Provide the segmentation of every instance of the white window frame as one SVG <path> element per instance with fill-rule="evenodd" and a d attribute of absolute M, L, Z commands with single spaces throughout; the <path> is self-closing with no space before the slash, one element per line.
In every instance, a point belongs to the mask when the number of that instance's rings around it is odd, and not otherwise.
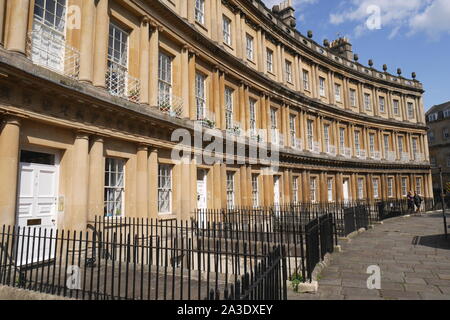
<path fill-rule="evenodd" d="M 229 171 L 227 171 L 226 176 L 226 194 L 227 208 L 230 209 L 234 207 L 235 205 L 235 172 Z"/>
<path fill-rule="evenodd" d="M 373 195 L 374 199 L 379 199 L 379 179 L 377 178 L 373 178 L 372 182 L 373 186 Z"/>
<path fill-rule="evenodd" d="M 399 111 L 400 105 L 400 101 L 397 99 L 393 99 L 393 111 L 394 115 L 399 115 L 400 113 L 400 109 Z"/>
<path fill-rule="evenodd" d="M 223 15 L 222 17 L 222 21 L 223 39 L 224 43 L 230 46 L 232 45 L 231 23 L 231 18 L 230 20 L 227 16 Z"/>
<path fill-rule="evenodd" d="M 104 215 L 108 217 L 125 217 L 125 174 L 126 163 L 125 159 L 106 157 L 105 160 L 105 176 L 107 176 L 104 183 Z M 110 207 L 114 213 L 118 211 L 116 210 L 120 210 L 120 214 L 112 213 L 108 213 Z M 110 183 L 115 180 L 115 185 Z"/>
<path fill-rule="evenodd" d="M 369 133 L 369 150 L 371 154 L 374 154 L 375 150 L 375 134 L 373 133 Z"/>
<path fill-rule="evenodd" d="M 167 103 L 171 104 L 172 98 L 172 79 L 173 65 L 172 67 L 173 58 L 169 55 L 163 52 L 159 52 L 158 65 L 158 99 L 159 99 L 158 103 Z"/>
<path fill-rule="evenodd" d="M 433 113 L 428 116 L 428 121 L 436 121 L 438 119 L 438 115 L 437 113 Z M 450 109 L 445 111 L 444 112 L 444 118 L 445 116 L 445 112 L 449 112 L 449 117 L 450 115 Z"/>
<path fill-rule="evenodd" d="M 408 192 L 407 183 L 407 178 L 405 177 L 401 177 L 401 188 L 402 196 L 406 196 Z"/>
<path fill-rule="evenodd" d="M 266 49 L 266 57 L 267 71 L 273 73 L 273 51 L 271 49 L 267 48 Z"/>
<path fill-rule="evenodd" d="M 355 107 L 357 106 L 356 101 L 356 90 L 351 88 L 349 89 L 350 103 L 351 107 Z"/>
<path fill-rule="evenodd" d="M 302 73 L 303 79 L 303 89 L 308 91 L 310 90 L 309 79 L 309 71 L 303 69 Z"/>
<path fill-rule="evenodd" d="M 411 102 L 407 102 L 408 119 L 414 119 L 415 115 L 414 108 L 414 104 Z"/>
<path fill-rule="evenodd" d="M 234 123 L 233 110 L 234 106 L 233 97 L 234 90 L 233 89 L 229 87 L 225 87 L 225 92 L 224 96 L 225 100 L 225 111 L 226 129 L 233 129 Z"/>
<path fill-rule="evenodd" d="M 334 201 L 333 198 L 333 178 L 328 178 L 327 181 L 327 192 L 328 202 L 332 202 Z"/>
<path fill-rule="evenodd" d="M 345 131 L 346 129 L 342 127 L 340 127 L 339 130 L 339 145 L 341 152 L 343 152 L 345 148 Z"/>
<path fill-rule="evenodd" d="M 298 203 L 298 181 L 299 177 L 297 176 L 293 176 L 292 183 L 293 201 L 294 203 Z"/>
<path fill-rule="evenodd" d="M 360 137 L 360 133 L 361 135 L 360 131 L 356 131 L 355 130 L 354 135 L 355 151 L 357 155 L 360 155 L 361 148 Z"/>
<path fill-rule="evenodd" d="M 294 146 L 295 144 L 295 140 L 297 136 L 296 129 L 296 115 L 292 114 L 289 114 L 289 128 L 290 132 L 291 146 Z"/>
<path fill-rule="evenodd" d="M 198 72 L 196 74 L 196 83 L 195 81 L 196 86 L 195 90 L 196 94 L 196 110 L 197 120 L 203 120 L 206 116 L 206 105 L 207 107 L 206 100 L 206 77 L 202 74 Z"/>
<path fill-rule="evenodd" d="M 195 5 L 195 20 L 199 23 L 203 25 L 205 20 L 205 0 L 196 0 Z"/>
<path fill-rule="evenodd" d="M 124 30 L 115 23 L 111 21 L 109 25 L 109 29 L 107 67 L 109 74 L 107 83 L 108 91 L 113 95 L 122 96 L 127 94 L 127 88 L 128 84 L 126 75 L 128 71 L 129 40 L 130 36 L 129 33 Z M 119 43 L 119 48 L 115 48 L 117 43 Z"/>
<path fill-rule="evenodd" d="M 379 106 L 380 112 L 384 113 L 385 111 L 385 98 L 383 96 L 379 96 Z"/>
<path fill-rule="evenodd" d="M 288 83 L 292 83 L 292 78 L 293 80 L 292 73 L 292 62 L 288 60 L 285 60 L 285 68 L 286 80 Z"/>
<path fill-rule="evenodd" d="M 247 59 L 251 61 L 254 61 L 254 38 L 250 35 L 247 32 L 246 37 L 246 49 Z"/>
<path fill-rule="evenodd" d="M 166 164 L 159 164 L 158 167 L 158 214 L 162 215 L 167 214 L 172 214 L 172 200 L 173 192 L 172 188 L 173 166 Z"/>
<path fill-rule="evenodd" d="M 341 102 L 341 85 L 336 83 L 335 84 L 335 99 L 337 102 Z"/>
<path fill-rule="evenodd" d="M 371 101 L 371 95 L 368 93 L 364 93 L 364 103 L 365 109 L 366 111 L 370 111 L 372 110 Z"/>
<path fill-rule="evenodd" d="M 324 124 L 324 128 L 323 126 L 324 132 L 325 153 L 329 153 L 330 149 L 330 125 L 328 124 Z"/>
<path fill-rule="evenodd" d="M 252 182 L 252 203 L 254 208 L 258 207 L 259 205 L 259 185 L 258 181 L 259 179 L 259 175 L 257 174 L 252 174 L 252 178 L 251 176 Z"/>
<path fill-rule="evenodd" d="M 307 136 L 308 150 L 313 150 L 314 146 L 314 120 L 308 119 L 307 122 Z"/>
<path fill-rule="evenodd" d="M 420 177 L 416 177 L 416 191 L 418 195 L 422 195 L 422 178 Z"/>
<path fill-rule="evenodd" d="M 393 198 L 394 196 L 394 178 L 390 177 L 388 177 L 387 180 L 387 187 L 388 191 L 387 189 L 388 196 L 389 198 Z"/>
<path fill-rule="evenodd" d="M 322 77 L 319 77 L 319 93 L 321 97 L 325 97 L 326 96 L 326 92 L 325 83 L 326 79 Z"/>
<path fill-rule="evenodd" d="M 447 109 L 443 111 L 443 117 L 446 118 L 450 117 L 450 109 Z M 435 115 L 436 116 L 434 120 L 437 120 L 437 114 L 435 113 L 431 115 Z"/>
<path fill-rule="evenodd" d="M 362 178 L 358 178 L 357 181 L 357 186 L 358 198 L 359 200 L 363 200 L 364 198 L 364 179 Z"/>
<path fill-rule="evenodd" d="M 62 4 L 58 1 L 55 0 L 55 4 L 53 8 L 49 8 L 49 0 L 35 0 L 33 12 L 33 19 L 37 22 L 44 25 L 49 28 L 63 36 L 65 35 L 66 16 L 67 12 L 68 0 L 63 0 L 65 4 Z M 40 10 L 42 14 L 36 14 Z M 57 9 L 62 7 L 61 12 Z M 36 7 L 41 9 L 37 10 Z"/>
<path fill-rule="evenodd" d="M 401 155 L 404 151 L 403 138 L 403 136 L 398 136 L 397 139 L 398 151 L 400 155 L 401 157 Z"/>
<path fill-rule="evenodd" d="M 315 177 L 310 177 L 310 200 L 313 204 L 314 203 L 317 201 L 317 178 Z"/>
<path fill-rule="evenodd" d="M 249 100 L 249 127 L 252 134 L 256 134 L 257 130 L 256 110 L 256 105 L 257 101 L 255 99 L 251 98 Z"/>

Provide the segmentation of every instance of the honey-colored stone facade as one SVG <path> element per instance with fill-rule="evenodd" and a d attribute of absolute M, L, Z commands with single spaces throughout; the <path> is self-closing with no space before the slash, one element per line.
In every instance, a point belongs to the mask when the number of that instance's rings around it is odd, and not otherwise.
<path fill-rule="evenodd" d="M 60 227 L 82 230 L 97 215 L 105 215 L 105 167 L 109 159 L 120 159 L 124 165 L 120 181 L 121 206 L 110 214 L 141 218 L 188 218 L 201 200 L 207 208 L 223 208 L 229 204 L 245 206 L 302 201 L 341 201 L 345 200 L 403 198 L 405 190 L 417 190 L 425 197 L 432 197 L 432 188 L 421 83 L 364 66 L 318 44 L 284 23 L 258 0 L 75 0 L 59 1 L 66 6 L 65 27 L 58 31 L 51 30 L 52 40 L 44 37 L 36 9 L 44 0 L 0 0 L 0 116 L 2 122 L 0 134 L 0 224 L 14 224 L 19 209 L 21 152 L 26 151 L 54 154 L 57 160 L 56 223 Z M 193 134 L 196 122 L 214 128 L 213 132 L 232 132 L 245 148 L 258 141 L 279 146 L 279 172 L 273 173 L 264 165 L 246 157 L 242 163 L 200 163 L 195 156 L 201 149 L 196 149 L 180 163 L 173 160 L 171 153 L 177 142 L 171 140 L 172 132 L 182 128 Z M 111 25 L 118 39 L 126 39 L 123 44 L 111 45 Z M 161 168 L 171 168 L 170 181 L 164 178 Z M 233 173 L 234 187 L 227 186 L 227 173 Z M 111 47 L 120 52 L 120 60 L 113 60 Z M 205 186 L 204 200 L 198 194 L 198 186 Z M 45 41 L 57 41 L 58 45 L 48 48 Z M 227 112 L 227 102 L 232 101 L 232 112 Z M 169 199 L 168 207 L 161 203 L 161 198 Z M 198 181 L 204 173 L 203 185 Z"/>

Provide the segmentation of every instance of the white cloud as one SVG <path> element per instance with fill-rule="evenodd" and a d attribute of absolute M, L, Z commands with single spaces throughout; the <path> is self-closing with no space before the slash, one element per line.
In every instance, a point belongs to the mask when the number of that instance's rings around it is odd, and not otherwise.
<path fill-rule="evenodd" d="M 389 39 L 399 35 L 404 27 L 407 31 L 407 35 L 419 32 L 424 32 L 437 40 L 440 34 L 450 32 L 450 0 L 343 0 L 340 6 L 342 8 L 339 12 L 331 13 L 329 19 L 330 23 L 337 25 L 347 22 L 357 22 L 354 32 L 357 37 L 369 30 L 366 25 L 366 21 L 371 16 L 366 9 L 370 6 L 376 6 L 380 8 L 381 28 L 387 28 L 391 29 Z"/>

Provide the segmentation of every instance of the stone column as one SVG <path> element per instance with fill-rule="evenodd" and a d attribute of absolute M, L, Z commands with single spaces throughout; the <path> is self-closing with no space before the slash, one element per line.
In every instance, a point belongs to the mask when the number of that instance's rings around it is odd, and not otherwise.
<path fill-rule="evenodd" d="M 89 172 L 89 160 L 88 156 L 89 144 L 89 137 L 88 133 L 81 131 L 76 133 L 73 150 L 72 169 L 71 176 L 72 174 L 72 210 L 65 215 L 65 228 L 78 231 L 82 231 L 86 229 L 88 214 L 87 215 L 88 207 L 88 194 Z"/>
<path fill-rule="evenodd" d="M 148 218 L 148 203 L 149 205 L 148 196 L 148 180 L 149 176 L 148 171 L 148 147 L 145 145 L 139 145 L 137 149 L 137 155 L 136 190 L 136 198 L 137 218 Z"/>
<path fill-rule="evenodd" d="M 177 187 L 179 188 L 180 199 L 181 205 L 179 218 L 183 220 L 188 220 L 191 210 L 191 188 L 193 184 L 192 182 L 197 180 L 197 174 L 196 170 L 191 170 L 191 158 L 190 154 L 181 159 L 180 169 L 181 173 L 181 179 L 179 179 L 180 183 Z M 192 172 L 194 174 L 191 176 Z"/>
<path fill-rule="evenodd" d="M 243 206 L 248 206 L 249 204 L 249 198 L 247 193 L 248 189 L 248 183 L 246 166 L 244 165 L 243 164 L 240 168 L 240 194 L 240 204 Z"/>
<path fill-rule="evenodd" d="M 6 18 L 6 10 L 5 12 L 6 6 L 6 0 L 0 0 L 0 46 L 3 46 L 4 44 L 4 26 Z"/>
<path fill-rule="evenodd" d="M 158 79 L 159 57 L 159 29 L 154 24 L 151 29 L 150 37 L 149 52 L 150 59 L 149 74 L 149 102 L 150 106 L 158 106 Z"/>
<path fill-rule="evenodd" d="M 219 67 L 215 67 L 213 72 L 212 79 L 213 93 L 213 97 L 212 101 L 214 113 L 215 113 L 216 123 L 218 127 L 220 127 L 221 119 L 221 111 L 220 90 L 220 72 L 218 68 Z"/>
<path fill-rule="evenodd" d="M 94 221 L 95 217 L 104 215 L 104 174 L 105 170 L 104 157 L 104 142 L 103 137 L 97 136 L 91 138 L 91 146 L 89 152 L 89 181 L 88 210 L 88 221 Z"/>
<path fill-rule="evenodd" d="M 191 119 L 196 119 L 197 117 L 196 106 L 195 87 L 196 67 L 196 55 L 193 51 L 189 53 L 188 62 L 188 96 L 189 96 L 188 103 L 189 115 Z M 208 111 L 211 109 L 208 109 L 208 105 L 206 105 L 206 107 Z"/>
<path fill-rule="evenodd" d="M 189 51 L 187 46 L 182 47 L 181 60 L 181 69 L 182 85 L 181 89 L 182 91 L 181 95 L 183 102 L 184 100 L 182 115 L 183 118 L 190 118 L 190 110 L 196 108 L 190 104 L 189 94 L 190 90 L 189 91 L 190 86 L 184 84 L 188 84 L 190 80 L 189 67 Z"/>
<path fill-rule="evenodd" d="M 14 225 L 15 221 L 16 213 L 17 187 L 18 179 L 19 152 L 20 140 L 20 120 L 13 117 L 8 117 L 3 121 L 3 125 L 0 126 L 0 176 L 2 180 L 0 184 L 0 225 Z"/>
<path fill-rule="evenodd" d="M 151 149 L 149 153 L 148 162 L 148 217 L 152 218 L 156 218 L 158 215 L 158 190 L 157 192 L 158 186 L 158 149 Z"/>
<path fill-rule="evenodd" d="M 94 55 L 93 48 L 94 44 L 95 8 L 95 2 L 91 0 L 83 0 L 82 5 L 81 28 L 80 55 L 80 65 L 79 80 L 92 83 L 93 79 L 93 61 Z"/>
<path fill-rule="evenodd" d="M 221 191 L 222 191 L 221 185 L 221 181 L 225 179 L 225 177 L 221 177 L 221 165 L 219 162 L 215 162 L 213 166 L 213 205 L 215 209 L 221 209 L 222 207 L 222 195 Z"/>
<path fill-rule="evenodd" d="M 139 75 L 140 83 L 140 103 L 145 104 L 149 104 L 149 76 L 150 70 L 149 65 L 150 61 L 149 54 L 149 21 L 147 17 L 141 18 L 140 35 L 140 59 L 139 63 L 140 69 Z"/>
<path fill-rule="evenodd" d="M 93 82 L 94 86 L 105 88 L 106 84 L 107 54 L 108 54 L 109 30 L 109 15 L 108 11 L 109 9 L 108 0 L 99 0 L 97 4 L 96 18 L 95 35 L 94 67 Z"/>
<path fill-rule="evenodd" d="M 12 51 L 24 54 L 26 53 L 26 41 L 28 28 L 29 12 L 30 0 L 15 0 L 13 1 L 8 1 L 7 6 L 6 13 L 10 15 L 7 20 L 8 22 L 8 32 L 6 40 L 6 49 Z"/>
<path fill-rule="evenodd" d="M 241 21 L 240 14 L 241 16 L 240 10 L 237 10 L 236 14 L 235 15 L 235 26 L 234 33 L 235 41 L 236 47 L 235 45 L 236 52 L 236 56 L 239 58 L 243 58 L 242 48 L 243 44 L 243 41 L 241 37 L 242 35 L 241 25 Z"/>

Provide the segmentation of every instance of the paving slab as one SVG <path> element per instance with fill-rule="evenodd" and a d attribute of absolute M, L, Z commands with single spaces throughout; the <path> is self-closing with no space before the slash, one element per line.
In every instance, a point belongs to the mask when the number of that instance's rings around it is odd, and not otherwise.
<path fill-rule="evenodd" d="M 322 271 L 319 280 L 319 291 L 314 294 L 290 294 L 289 299 L 308 300 L 314 299 L 325 300 L 370 300 L 374 299 L 391 300 L 450 300 L 450 239 L 446 241 L 442 233 L 442 221 L 431 215 L 422 214 L 409 217 L 392 218 L 355 237 L 349 242 L 341 241 L 342 253 L 332 253 L 329 266 Z M 367 289 L 367 280 L 370 275 L 365 272 L 370 265 L 379 265 L 381 272 L 381 289 Z"/>

